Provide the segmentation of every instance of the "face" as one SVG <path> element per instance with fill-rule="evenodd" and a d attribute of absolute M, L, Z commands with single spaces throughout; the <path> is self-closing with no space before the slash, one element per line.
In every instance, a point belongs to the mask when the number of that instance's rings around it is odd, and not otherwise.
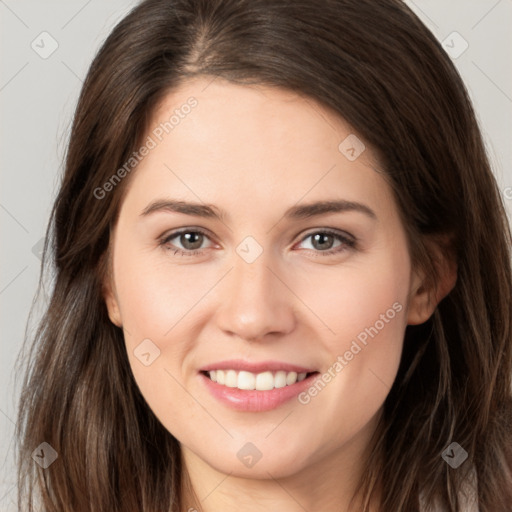
<path fill-rule="evenodd" d="M 406 324 L 420 322 L 421 283 L 412 268 L 403 226 L 391 191 L 369 146 L 362 151 L 361 140 L 341 118 L 312 100 L 277 88 L 235 85 L 222 80 L 195 79 L 168 95 L 157 110 L 145 140 L 147 150 L 131 176 L 112 239 L 112 274 L 105 296 L 111 320 L 123 328 L 131 370 L 151 410 L 188 452 L 218 471 L 256 478 L 285 477 L 349 452 L 367 441 L 398 370 Z"/>

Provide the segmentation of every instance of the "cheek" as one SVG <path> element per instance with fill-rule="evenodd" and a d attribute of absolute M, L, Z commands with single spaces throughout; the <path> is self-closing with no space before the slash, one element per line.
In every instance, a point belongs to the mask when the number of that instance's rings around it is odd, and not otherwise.
<path fill-rule="evenodd" d="M 200 274 L 193 266 L 181 267 L 170 267 L 161 255 L 157 258 L 142 253 L 119 257 L 116 262 L 115 272 L 116 286 L 123 323 L 127 331 L 145 337 L 154 337 L 159 340 L 172 338 L 171 332 L 191 313 L 212 284 L 205 281 L 205 273 Z"/>
<path fill-rule="evenodd" d="M 330 272 L 330 280 L 322 280 L 323 285 L 309 288 L 308 305 L 329 328 L 323 338 L 323 345 L 329 355 L 319 382 L 302 396 L 302 403 L 310 409 L 311 417 L 331 416 L 332 422 L 342 428 L 338 432 L 353 433 L 364 426 L 382 405 L 394 381 L 399 366 L 406 324 L 406 315 L 410 273 L 410 262 L 405 246 L 397 244 L 395 249 L 388 248 L 358 267 L 354 265 L 341 268 L 339 272 Z"/>
<path fill-rule="evenodd" d="M 141 392 L 154 412 L 159 416 L 159 412 L 168 410 L 172 399 L 172 407 L 179 409 L 190 405 L 178 381 L 182 381 L 181 368 L 192 348 L 191 343 L 196 337 L 191 334 L 196 327 L 194 321 L 198 303 L 212 284 L 204 282 L 196 286 L 189 266 L 185 272 L 184 267 L 173 272 L 161 263 L 151 264 L 151 258 L 143 254 L 134 254 L 120 247 L 117 253 L 120 255 L 114 263 L 116 286 L 123 326 L 126 348 L 133 375 Z M 188 331 L 188 336 L 183 335 L 184 331 Z"/>
<path fill-rule="evenodd" d="M 299 271 L 294 274 L 308 277 L 294 278 L 294 289 L 318 319 L 319 332 L 325 333 L 322 339 L 331 354 L 335 356 L 350 349 L 352 341 L 357 339 L 363 344 L 374 339 L 379 341 L 379 346 L 391 345 L 400 348 L 405 327 L 404 314 L 408 298 L 410 279 L 410 263 L 406 248 L 397 244 L 397 249 L 387 246 L 371 255 L 364 255 L 337 267 L 321 267 Z"/>

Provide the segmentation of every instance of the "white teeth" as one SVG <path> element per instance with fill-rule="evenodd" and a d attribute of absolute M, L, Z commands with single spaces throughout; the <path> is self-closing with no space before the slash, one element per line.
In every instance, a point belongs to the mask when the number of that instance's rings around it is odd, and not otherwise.
<path fill-rule="evenodd" d="M 246 390 L 255 390 L 255 383 L 256 379 L 253 373 L 245 371 L 240 371 L 238 375 L 237 386 L 239 389 Z"/>
<path fill-rule="evenodd" d="M 296 372 L 289 372 L 286 377 L 286 383 L 287 385 L 291 385 L 295 383 L 297 380 L 297 376 L 298 376 Z"/>
<path fill-rule="evenodd" d="M 229 387 L 237 387 L 237 372 L 234 370 L 229 370 L 226 372 L 225 381 L 225 385 Z"/>
<path fill-rule="evenodd" d="M 277 371 L 274 377 L 274 387 L 277 388 L 281 388 L 286 386 L 286 375 L 287 375 L 285 371 Z"/>
<path fill-rule="evenodd" d="M 272 390 L 274 387 L 274 378 L 271 372 L 267 371 L 268 372 L 261 373 L 256 376 L 256 381 L 255 388 L 258 390 Z"/>
<path fill-rule="evenodd" d="M 279 371 L 275 372 L 267 371 L 257 374 L 245 371 L 225 370 L 214 370 L 208 372 L 209 376 L 212 381 L 225 386 L 245 390 L 254 390 L 265 391 L 292 385 L 305 379 L 307 374 L 306 372 L 302 373 Z"/>

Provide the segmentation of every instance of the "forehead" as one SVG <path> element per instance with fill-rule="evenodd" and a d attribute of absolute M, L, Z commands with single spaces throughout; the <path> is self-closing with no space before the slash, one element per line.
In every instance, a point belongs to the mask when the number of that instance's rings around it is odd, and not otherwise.
<path fill-rule="evenodd" d="M 317 149 L 337 152 L 339 143 L 354 131 L 337 113 L 309 97 L 291 90 L 263 85 L 240 85 L 218 78 L 201 77 L 186 81 L 178 88 L 165 96 L 153 113 L 150 132 L 162 127 L 164 137 L 193 145 L 212 141 L 215 136 L 217 145 L 209 148 L 212 156 L 226 149 L 232 152 L 237 148 L 249 155 L 263 149 L 258 143 L 267 143 L 267 156 L 279 157 L 282 149 L 294 149 L 297 155 L 310 153 Z M 195 105 L 189 109 L 192 97 Z"/>
<path fill-rule="evenodd" d="M 152 148 L 138 165 L 130 186 L 143 201 L 153 200 L 156 193 L 184 199 L 214 203 L 228 202 L 242 211 L 260 211 L 273 205 L 287 207 L 303 199 L 335 199 L 381 201 L 389 193 L 381 173 L 375 171 L 379 164 L 372 151 L 339 115 L 310 98 L 288 90 L 268 86 L 235 84 L 218 78 L 204 77 L 187 81 L 165 96 L 153 113 L 145 139 L 151 139 Z"/>

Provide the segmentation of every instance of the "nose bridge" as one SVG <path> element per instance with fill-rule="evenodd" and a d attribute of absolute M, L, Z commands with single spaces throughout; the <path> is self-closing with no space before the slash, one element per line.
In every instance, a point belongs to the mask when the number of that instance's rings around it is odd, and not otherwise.
<path fill-rule="evenodd" d="M 249 250 L 244 254 L 243 249 L 248 247 L 242 242 L 234 255 L 234 266 L 228 278 L 228 282 L 221 299 L 222 303 L 218 311 L 217 316 L 219 327 L 225 331 L 237 335 L 242 338 L 251 340 L 263 338 L 267 333 L 276 333 L 289 332 L 293 327 L 294 321 L 292 303 L 293 296 L 274 274 L 275 270 L 271 271 L 272 265 L 269 251 L 263 251 L 254 259 L 254 251 L 251 257 L 246 257 L 254 248 L 249 246 Z"/>

